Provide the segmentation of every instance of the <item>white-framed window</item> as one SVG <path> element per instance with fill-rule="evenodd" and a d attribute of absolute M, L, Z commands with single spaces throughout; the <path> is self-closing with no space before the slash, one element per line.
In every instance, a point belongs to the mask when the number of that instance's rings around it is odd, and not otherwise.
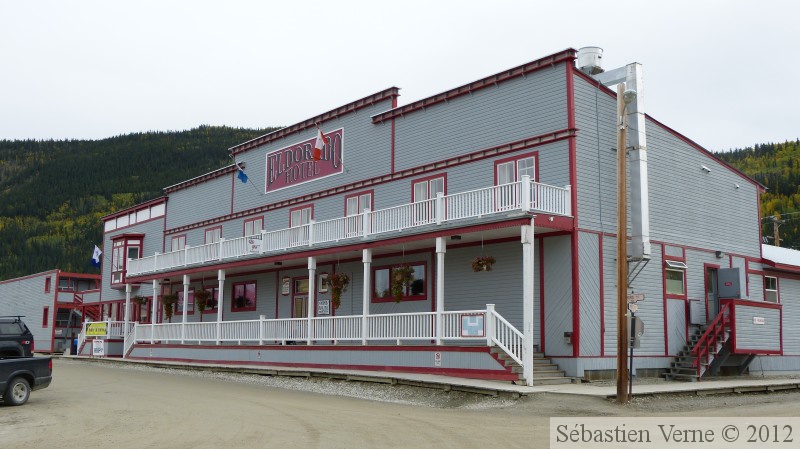
<path fill-rule="evenodd" d="M 141 257 L 142 245 L 142 237 L 119 236 L 113 239 L 112 250 L 111 273 L 111 284 L 120 284 L 125 283 L 125 275 L 127 259 L 137 259 Z"/>
<path fill-rule="evenodd" d="M 669 295 L 686 296 L 685 281 L 685 272 L 687 268 L 686 264 L 680 261 L 666 260 L 665 263 L 665 270 L 666 292 Z"/>
<path fill-rule="evenodd" d="M 250 219 L 244 221 L 244 236 L 246 237 L 255 235 L 260 234 L 264 227 L 264 217 L 259 217 Z"/>
<path fill-rule="evenodd" d="M 221 236 L 222 227 L 220 226 L 211 228 L 205 230 L 205 244 L 216 243 L 220 242 Z"/>
<path fill-rule="evenodd" d="M 184 250 L 186 245 L 186 235 L 178 235 L 180 236 L 175 236 L 171 238 L 171 251 L 177 251 Z"/>
<path fill-rule="evenodd" d="M 769 276 L 764 276 L 764 298 L 766 302 L 779 303 L 778 282 L 777 277 Z"/>
<path fill-rule="evenodd" d="M 435 199 L 439 193 L 446 194 L 446 179 L 445 175 L 436 175 L 412 181 L 412 203 L 418 203 L 413 206 L 414 222 L 418 224 L 425 224 L 434 221 L 436 212 L 435 202 L 427 200 Z"/>
<path fill-rule="evenodd" d="M 313 216 L 313 206 L 306 206 L 290 210 L 290 227 L 296 227 L 305 225 L 309 224 Z"/>
<path fill-rule="evenodd" d="M 372 202 L 374 192 L 370 191 L 347 196 L 345 200 L 345 210 L 346 216 L 350 216 L 357 215 L 363 212 L 364 209 L 373 209 Z"/>

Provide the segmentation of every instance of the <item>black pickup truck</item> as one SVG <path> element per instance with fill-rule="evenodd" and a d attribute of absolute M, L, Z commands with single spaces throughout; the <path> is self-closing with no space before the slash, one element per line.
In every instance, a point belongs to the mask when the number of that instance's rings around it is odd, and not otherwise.
<path fill-rule="evenodd" d="M 0 357 L 0 391 L 5 405 L 17 406 L 26 403 L 32 391 L 47 387 L 52 381 L 52 359 L 48 357 Z"/>
<path fill-rule="evenodd" d="M 9 356 L 20 356 L 31 357 L 34 350 L 34 339 L 32 334 L 22 320 L 20 316 L 0 316 L 0 357 Z"/>

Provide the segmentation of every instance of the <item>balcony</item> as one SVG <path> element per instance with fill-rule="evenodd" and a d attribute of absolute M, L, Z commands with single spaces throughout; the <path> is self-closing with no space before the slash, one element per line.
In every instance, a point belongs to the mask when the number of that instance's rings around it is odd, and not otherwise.
<path fill-rule="evenodd" d="M 570 185 L 563 188 L 530 181 L 524 176 L 522 181 L 475 190 L 447 195 L 440 194 L 436 198 L 373 211 L 366 209 L 361 214 L 310 223 L 305 225 L 261 233 L 256 235 L 231 239 L 222 239 L 218 242 L 194 247 L 187 246 L 182 250 L 127 260 L 127 276 L 132 277 L 187 267 L 197 266 L 250 257 L 261 257 L 308 249 L 315 246 L 333 245 L 367 239 L 378 239 L 402 232 L 423 232 L 428 228 L 472 220 L 503 216 L 515 212 L 527 212 L 566 216 L 571 216 L 571 198 Z"/>

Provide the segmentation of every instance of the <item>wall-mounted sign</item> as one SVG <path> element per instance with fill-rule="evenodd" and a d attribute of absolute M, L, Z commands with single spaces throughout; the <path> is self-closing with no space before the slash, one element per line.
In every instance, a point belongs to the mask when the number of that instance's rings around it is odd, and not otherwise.
<path fill-rule="evenodd" d="M 105 355 L 105 340 L 104 340 L 94 339 L 96 340 L 92 340 L 92 355 L 98 357 L 104 357 Z"/>
<path fill-rule="evenodd" d="M 326 299 L 322 300 L 318 300 L 317 303 L 317 314 L 318 316 L 323 315 L 330 315 L 330 300 Z"/>
<path fill-rule="evenodd" d="M 291 279 L 286 276 L 282 278 L 282 283 L 281 294 L 284 295 L 288 295 L 290 294 L 291 284 Z"/>
<path fill-rule="evenodd" d="M 248 251 L 252 253 L 261 253 L 262 251 L 263 242 L 261 238 L 256 238 L 252 237 L 247 239 Z"/>
<path fill-rule="evenodd" d="M 99 322 L 97 323 L 90 323 L 87 325 L 86 336 L 107 336 L 107 327 L 105 322 Z"/>
<path fill-rule="evenodd" d="M 442 353 L 440 352 L 435 352 L 434 355 L 434 364 L 436 367 L 440 367 L 442 364 Z"/>
<path fill-rule="evenodd" d="M 314 180 L 342 173 L 343 169 L 343 128 L 333 131 L 325 131 L 326 143 L 322 151 L 321 159 L 317 161 L 313 160 L 312 153 L 315 137 L 309 139 L 266 154 L 266 180 L 265 187 L 266 193 L 297 185 Z"/>
<path fill-rule="evenodd" d="M 461 337 L 485 337 L 484 328 L 484 316 L 481 314 L 463 314 L 461 317 Z"/>
<path fill-rule="evenodd" d="M 765 323 L 765 318 L 763 317 L 753 317 L 753 324 L 758 325 L 764 325 Z"/>
<path fill-rule="evenodd" d="M 323 273 L 319 275 L 319 279 L 318 283 L 319 287 L 318 292 L 321 293 L 326 293 L 329 291 L 330 285 L 329 277 L 328 273 Z"/>

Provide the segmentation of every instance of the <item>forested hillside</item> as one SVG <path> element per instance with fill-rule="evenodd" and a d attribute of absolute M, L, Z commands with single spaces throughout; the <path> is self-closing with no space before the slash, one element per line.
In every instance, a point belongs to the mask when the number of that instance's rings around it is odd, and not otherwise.
<path fill-rule="evenodd" d="M 741 170 L 748 175 L 765 185 L 768 189 L 761 197 L 761 209 L 763 220 L 762 234 L 768 238 L 768 243 L 774 244 L 772 239 L 774 227 L 772 217 L 777 217 L 782 247 L 793 247 L 800 250 L 800 139 L 777 144 L 768 143 L 717 154 L 720 158 Z"/>
<path fill-rule="evenodd" d="M 272 131 L 276 128 L 258 130 L 224 127 L 202 126 L 188 131 L 135 133 L 101 140 L 21 141 L 0 140 L 0 280 L 21 276 L 54 268 L 80 272 L 98 272 L 90 264 L 93 246 L 101 243 L 102 231 L 101 216 L 162 195 L 162 188 L 229 164 L 227 148 Z"/>

